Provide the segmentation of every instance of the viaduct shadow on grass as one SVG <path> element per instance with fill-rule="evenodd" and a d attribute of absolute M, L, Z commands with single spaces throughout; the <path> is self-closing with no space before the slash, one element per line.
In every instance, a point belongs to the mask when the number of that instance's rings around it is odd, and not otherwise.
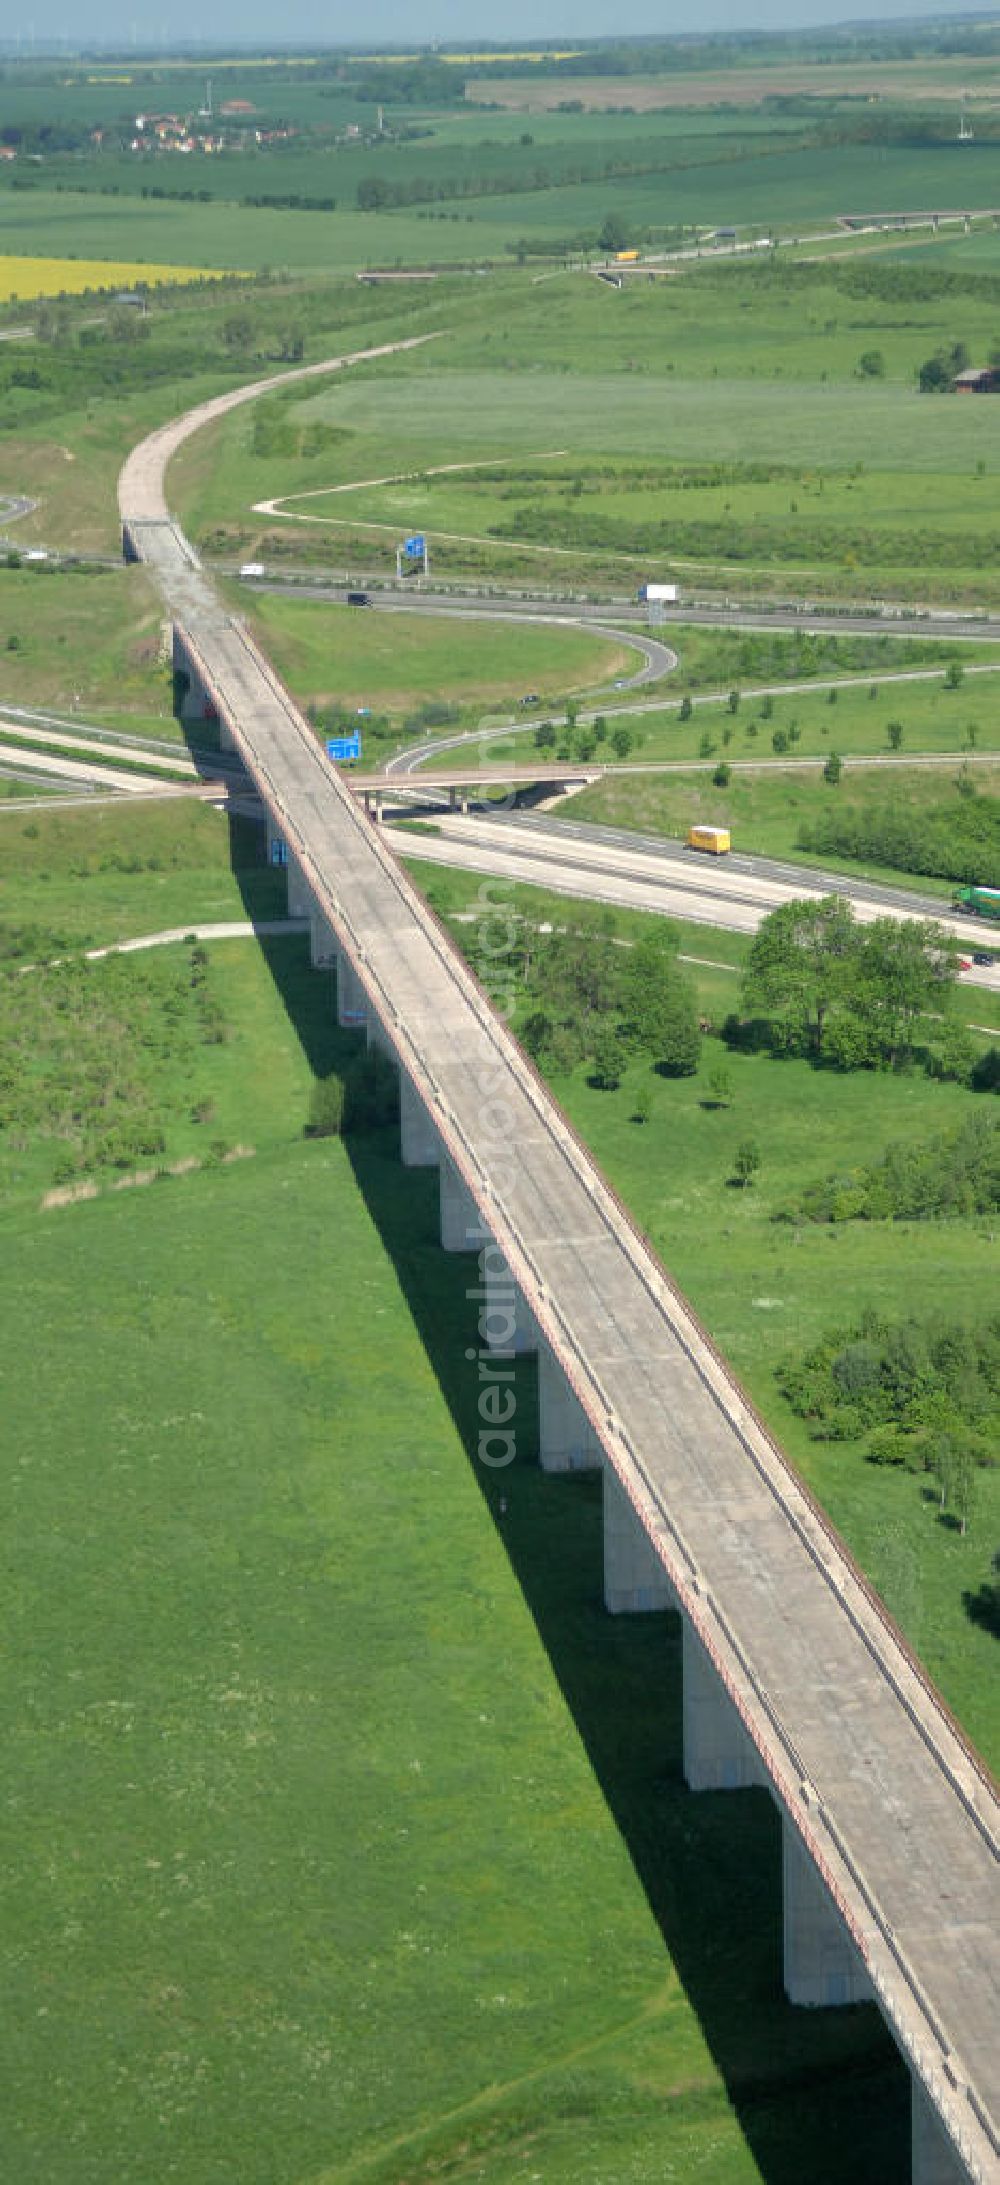
<path fill-rule="evenodd" d="M 386 1251 L 604 1797 L 702 2029 L 765 2185 L 909 2185 L 909 2077 L 874 2008 L 796 2011 L 784 1999 L 781 1982 L 780 1824 L 771 1799 L 761 1791 L 693 1795 L 682 1776 L 680 1620 L 671 1614 L 610 1618 L 603 1609 L 600 1475 L 546 1475 L 537 1464 L 537 1380 L 533 1359 L 516 1361 L 518 1461 L 504 1472 L 487 1472 L 478 1464 L 477 1350 L 476 1258 L 440 1249 L 437 1170 L 404 1170 L 394 1129 L 345 1139 L 359 1187 Z M 363 1035 L 336 1027 L 331 976 L 310 971 L 306 939 L 263 943 L 272 978 L 314 1070 L 345 1073 L 363 1045 Z M 256 898 L 254 867 L 234 865 L 248 908 Z M 246 857 L 250 844 L 237 834 L 233 856 Z"/>

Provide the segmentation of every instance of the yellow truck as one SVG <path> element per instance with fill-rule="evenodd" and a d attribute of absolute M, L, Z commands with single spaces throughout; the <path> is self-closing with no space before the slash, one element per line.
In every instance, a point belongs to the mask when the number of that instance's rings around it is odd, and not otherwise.
<path fill-rule="evenodd" d="M 728 828 L 705 825 L 694 825 L 689 828 L 687 842 L 688 847 L 715 855 L 725 854 L 731 850 L 731 834 Z"/>

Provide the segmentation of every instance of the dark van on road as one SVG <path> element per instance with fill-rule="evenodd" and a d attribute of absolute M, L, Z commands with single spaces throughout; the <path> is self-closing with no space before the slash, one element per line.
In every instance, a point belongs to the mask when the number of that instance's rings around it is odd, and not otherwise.
<path fill-rule="evenodd" d="M 346 604 L 355 607 L 369 607 L 373 604 L 370 595 L 364 591 L 349 591 L 346 596 Z"/>

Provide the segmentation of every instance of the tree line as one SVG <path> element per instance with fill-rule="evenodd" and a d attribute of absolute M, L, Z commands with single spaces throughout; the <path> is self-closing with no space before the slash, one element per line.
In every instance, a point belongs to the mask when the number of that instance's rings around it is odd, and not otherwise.
<path fill-rule="evenodd" d="M 978 792 L 968 772 L 959 776 L 960 795 L 953 805 L 928 811 L 895 799 L 864 807 L 828 806 L 798 827 L 798 846 L 810 853 L 869 861 L 903 872 L 933 876 L 970 884 L 1000 887 L 1000 805 L 995 797 Z"/>

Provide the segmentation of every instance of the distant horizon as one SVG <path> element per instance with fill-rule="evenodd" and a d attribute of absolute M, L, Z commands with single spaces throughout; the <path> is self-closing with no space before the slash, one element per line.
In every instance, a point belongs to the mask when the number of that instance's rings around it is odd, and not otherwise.
<path fill-rule="evenodd" d="M 456 0 L 433 0 L 421 10 L 419 35 L 410 26 L 413 11 L 392 0 L 371 0 L 367 40 L 331 34 L 330 13 L 322 0 L 292 0 L 285 13 L 296 25 L 279 42 L 269 37 L 273 14 L 261 5 L 257 27 L 252 0 L 217 0 L 211 37 L 205 36 L 202 15 L 186 20 L 187 8 L 155 15 L 148 11 L 141 23 L 133 13 L 136 0 L 102 0 L 89 23 L 67 25 L 67 0 L 36 0 L 18 35 L 0 38 L 3 60 L 83 59 L 94 53 L 138 62 L 241 54 L 280 58 L 307 54 L 417 52 L 478 46 L 494 53 L 519 44 L 528 49 L 650 40 L 696 44 L 703 39 L 845 32 L 866 33 L 912 24 L 917 32 L 952 23 L 1000 27 L 1000 11 L 944 5 L 925 12 L 883 1 L 869 14 L 832 15 L 825 0 L 762 0 L 708 0 L 698 30 L 663 22 L 658 0 L 636 0 L 635 18 L 626 29 L 593 20 L 607 11 L 595 0 L 580 0 L 579 20 L 567 24 L 565 0 L 544 0 L 541 9 L 514 6 L 505 17 L 503 40 L 492 37 L 493 21 L 480 25 L 477 17 L 487 12 L 474 4 L 460 13 Z"/>

